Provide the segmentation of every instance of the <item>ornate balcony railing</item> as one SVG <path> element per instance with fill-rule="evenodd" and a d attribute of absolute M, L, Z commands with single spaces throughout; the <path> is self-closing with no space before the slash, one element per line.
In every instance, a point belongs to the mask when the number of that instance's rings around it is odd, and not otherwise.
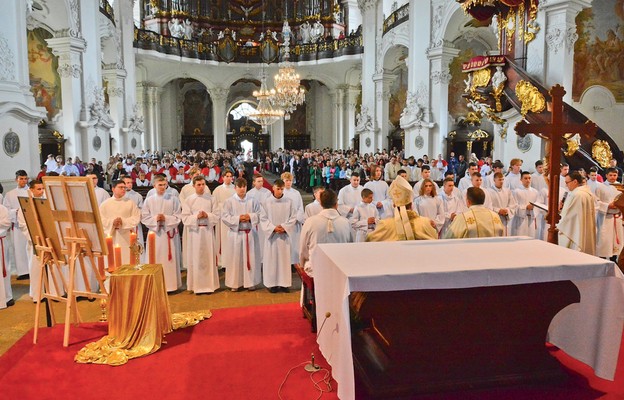
<path fill-rule="evenodd" d="M 115 25 L 114 12 L 114 11 L 113 7 L 109 4 L 108 0 L 100 0 L 100 4 L 99 9 L 100 7 L 100 12 L 103 14 Z"/>
<path fill-rule="evenodd" d="M 247 63 L 263 63 L 279 62 L 282 58 L 267 59 L 267 54 L 271 52 L 268 46 L 263 46 L 263 42 L 235 42 L 230 35 L 219 40 L 203 41 L 181 39 L 163 35 L 150 31 L 135 28 L 134 47 L 138 49 L 151 50 L 166 54 L 209 61 Z M 339 57 L 349 55 L 362 54 L 364 49 L 360 29 L 354 34 L 344 38 L 327 41 L 320 41 L 316 43 L 298 44 L 291 46 L 290 62 L 308 61 Z M 272 42 L 273 52 L 281 52 L 281 47 Z"/>
<path fill-rule="evenodd" d="M 389 31 L 399 25 L 403 23 L 409 19 L 409 3 L 397 9 L 397 10 L 391 13 L 389 17 L 384 20 L 383 27 L 383 36 Z"/>

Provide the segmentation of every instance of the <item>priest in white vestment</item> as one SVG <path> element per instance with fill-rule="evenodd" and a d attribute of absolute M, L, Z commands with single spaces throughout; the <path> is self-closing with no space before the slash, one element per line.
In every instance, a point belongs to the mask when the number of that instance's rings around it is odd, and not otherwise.
<path fill-rule="evenodd" d="M 12 224 L 5 239 L 5 246 L 12 246 L 13 250 L 13 258 L 15 269 L 19 278 L 23 279 L 28 278 L 30 261 L 32 253 L 27 253 L 28 239 L 19 228 L 17 218 L 18 212 L 20 208 L 18 197 L 28 197 L 28 175 L 23 169 L 16 172 L 16 179 L 17 187 L 7 192 L 4 197 L 2 203 L 8 210 L 10 219 Z M 10 267 L 8 270 L 10 276 Z"/>
<path fill-rule="evenodd" d="M 466 204 L 463 198 L 457 193 L 455 185 L 454 178 L 449 176 L 443 182 L 443 191 L 438 195 L 442 201 L 445 220 L 439 234 L 440 238 L 444 236 L 450 225 L 457 215 L 461 214 L 467 210 Z"/>
<path fill-rule="evenodd" d="M 338 213 L 337 208 L 337 194 L 332 190 L 325 190 L 320 194 L 320 199 L 323 209 L 320 213 L 309 218 L 304 225 L 301 233 L 300 250 L 300 265 L 309 276 L 313 277 L 314 251 L 319 243 L 347 243 L 351 241 L 351 227 L 349 221 Z"/>
<path fill-rule="evenodd" d="M 216 188 L 212 194 L 213 196 L 213 205 L 215 214 L 221 217 L 223 206 L 226 200 L 235 195 L 235 187 L 233 183 L 233 173 L 229 170 L 225 170 L 222 175 L 223 183 Z M 228 264 L 224 263 L 223 251 L 224 243 L 226 242 L 228 229 L 224 222 L 220 221 L 215 228 L 215 232 L 218 266 L 227 268 Z"/>
<path fill-rule="evenodd" d="M 622 194 L 613 184 L 617 183 L 618 171 L 614 168 L 608 168 L 606 174 L 606 182 L 597 185 L 595 193 L 597 199 L 596 220 L 597 231 L 596 244 L 596 256 L 606 258 L 617 256 L 621 253 L 624 240 L 624 230 L 622 224 L 622 215 L 620 210 L 614 203 L 615 199 Z"/>
<path fill-rule="evenodd" d="M 227 199 L 223 205 L 221 219 L 226 228 L 226 239 L 222 244 L 222 255 L 226 266 L 225 283 L 232 291 L 236 291 L 243 287 L 253 291 L 261 281 L 261 263 L 257 229 L 260 219 L 260 206 L 254 199 L 247 196 L 247 181 L 243 178 L 237 178 L 235 185 L 235 195 Z"/>
<path fill-rule="evenodd" d="M 528 236 L 533 238 L 537 238 L 537 222 L 535 218 L 535 211 L 532 203 L 538 202 L 543 203 L 540 198 L 539 193 L 531 185 L 531 174 L 527 171 L 523 171 L 521 181 L 522 187 L 518 189 L 513 190 L 513 195 L 517 203 L 517 210 L 512 219 L 509 236 Z"/>
<path fill-rule="evenodd" d="M 122 180 L 112 182 L 113 197 L 106 200 L 99 207 L 104 233 L 113 237 L 113 244 L 121 246 L 121 264 L 129 264 L 131 260 L 131 256 L 129 248 L 130 244 L 130 232 L 136 233 L 136 229 L 141 219 L 141 213 L 135 202 L 126 196 L 126 185 Z"/>
<path fill-rule="evenodd" d="M 480 188 L 473 187 L 467 189 L 466 196 L 468 211 L 461 214 L 457 215 L 447 230 L 443 238 L 448 239 L 494 237 L 504 236 L 504 227 L 497 213 L 483 206 L 485 199 L 485 192 Z"/>
<path fill-rule="evenodd" d="M 353 242 L 365 242 L 367 235 L 375 230 L 376 225 L 379 221 L 379 213 L 373 202 L 373 192 L 369 189 L 363 189 L 361 195 L 362 200 L 360 202 L 355 208 L 350 220 L 355 234 Z"/>
<path fill-rule="evenodd" d="M 170 194 L 166 193 L 167 183 L 166 178 L 162 176 L 157 176 L 154 180 L 154 186 L 156 193 L 150 197 L 146 198 L 141 213 L 141 221 L 150 231 L 156 233 L 155 248 L 156 263 L 162 264 L 164 273 L 166 290 L 170 292 L 176 291 L 181 285 L 180 262 L 180 243 L 178 229 L 180 218 L 181 208 L 178 197 Z M 150 250 L 150 245 L 149 240 L 146 246 L 146 253 L 149 254 Z"/>
<path fill-rule="evenodd" d="M 364 187 L 360 185 L 360 176 L 356 173 L 352 173 L 349 185 L 343 187 L 338 193 L 338 210 L 340 214 L 348 219 L 352 217 L 353 212 L 355 208 L 361 201 L 361 194 Z"/>
<path fill-rule="evenodd" d="M 505 228 L 505 236 L 508 236 L 511 228 L 511 221 L 516 213 L 517 205 L 516 199 L 510 189 L 504 187 L 504 175 L 500 172 L 494 172 L 494 186 L 488 189 L 488 198 L 490 199 L 491 209 L 498 214 Z"/>
<path fill-rule="evenodd" d="M 305 212 L 301 195 L 298 190 L 292 188 L 293 180 L 293 175 L 288 172 L 281 173 L 281 178 L 285 184 L 284 195 L 292 201 L 297 213 L 297 222 L 292 232 L 291 240 L 293 245 L 291 247 L 291 263 L 294 264 L 299 261 L 299 246 L 302 226 L 305 221 Z"/>
<path fill-rule="evenodd" d="M 595 255 L 596 247 L 595 199 L 588 187 L 584 183 L 584 178 L 577 172 L 573 172 L 564 177 L 564 181 L 569 191 L 568 195 L 561 211 L 561 218 L 557 226 L 559 232 L 558 245 L 580 251 L 591 255 Z"/>
<path fill-rule="evenodd" d="M 216 245 L 214 228 L 219 222 L 219 218 L 213 211 L 213 200 L 206 183 L 205 178 L 201 175 L 196 175 L 192 182 L 196 193 L 189 195 L 182 208 L 181 218 L 184 225 L 184 235 L 186 239 L 187 263 L 187 289 L 197 294 L 204 293 L 211 293 L 217 290 L 220 286 L 216 256 Z"/>
<path fill-rule="evenodd" d="M 0 204 L 0 279 L 2 279 L 0 286 L 0 310 L 14 304 L 11 285 L 11 276 L 8 261 L 8 252 L 7 233 L 11 227 L 12 223 L 9 214 L 9 210 L 4 205 Z"/>
<path fill-rule="evenodd" d="M 261 208 L 260 229 L 266 238 L 263 249 L 263 283 L 272 294 L 279 291 L 288 292 L 288 288 L 292 285 L 291 260 L 291 248 L 294 244 L 290 241 L 297 222 L 297 212 L 291 200 L 284 196 L 284 181 L 278 178 L 273 185 L 273 195 L 265 201 Z"/>

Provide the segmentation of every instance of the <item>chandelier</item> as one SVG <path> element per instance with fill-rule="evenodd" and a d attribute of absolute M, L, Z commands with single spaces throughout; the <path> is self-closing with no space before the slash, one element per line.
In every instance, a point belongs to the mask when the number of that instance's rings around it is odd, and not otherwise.
<path fill-rule="evenodd" d="M 305 101 L 305 89 L 300 84 L 300 76 L 289 61 L 290 53 L 289 41 L 290 43 L 290 34 L 283 34 L 284 38 L 284 60 L 278 72 L 274 77 L 275 92 L 271 99 L 271 103 L 284 111 L 284 116 L 285 120 L 289 120 L 292 112 Z"/>
<path fill-rule="evenodd" d="M 268 90 L 266 86 L 266 77 L 263 71 L 261 78 L 261 86 L 259 91 L 254 91 L 252 95 L 258 99 L 258 105 L 255 111 L 248 115 L 249 119 L 258 124 L 264 129 L 268 126 L 271 125 L 284 116 L 284 111 L 280 109 L 274 109 L 271 104 L 271 98 L 275 95 L 275 90 Z"/>

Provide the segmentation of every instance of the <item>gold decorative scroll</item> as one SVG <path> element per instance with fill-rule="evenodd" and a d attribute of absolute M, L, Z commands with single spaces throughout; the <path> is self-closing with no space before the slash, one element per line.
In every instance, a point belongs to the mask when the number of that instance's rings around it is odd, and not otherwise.
<path fill-rule="evenodd" d="M 515 90 L 516 95 L 521 103 L 521 113 L 524 117 L 528 112 L 541 113 L 546 107 L 546 102 L 544 97 L 534 85 L 527 81 L 521 80 L 517 84 Z"/>
<path fill-rule="evenodd" d="M 520 4 L 517 9 L 517 11 L 518 31 L 517 32 L 518 38 L 523 38 L 525 32 L 524 27 L 524 22 L 525 10 L 524 3 L 520 3 Z"/>
<path fill-rule="evenodd" d="M 612 152 L 610 146 L 608 142 L 603 140 L 596 140 L 592 146 L 592 157 L 598 162 L 601 167 L 605 168 L 609 167 L 609 163 L 612 158 Z"/>
<path fill-rule="evenodd" d="M 566 157 L 570 157 L 575 154 L 578 150 L 580 146 L 580 135 L 577 133 L 566 140 L 567 145 L 567 149 L 564 153 Z"/>
<path fill-rule="evenodd" d="M 535 39 L 536 34 L 540 31 L 540 28 L 538 24 L 533 21 L 529 21 L 527 24 L 526 29 L 524 33 L 524 43 L 527 44 Z"/>
<path fill-rule="evenodd" d="M 491 72 L 489 68 L 485 68 L 473 72 L 472 75 L 472 88 L 473 90 L 477 88 L 478 87 L 483 87 L 487 86 L 490 80 L 491 76 Z"/>
<path fill-rule="evenodd" d="M 513 42 L 514 34 L 516 27 L 516 22 L 515 13 L 510 10 L 506 19 L 505 20 L 506 35 L 507 43 L 507 51 L 511 51 L 513 47 Z"/>

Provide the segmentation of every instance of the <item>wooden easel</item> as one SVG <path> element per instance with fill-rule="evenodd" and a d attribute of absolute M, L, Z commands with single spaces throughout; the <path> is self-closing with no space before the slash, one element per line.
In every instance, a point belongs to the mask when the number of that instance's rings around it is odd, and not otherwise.
<path fill-rule="evenodd" d="M 81 322 L 77 307 L 76 297 L 84 296 L 90 299 L 98 298 L 104 301 L 109 297 L 104 284 L 105 280 L 104 274 L 99 271 L 96 264 L 96 258 L 104 255 L 105 249 L 101 221 L 92 183 L 89 178 L 43 177 L 44 184 L 52 191 L 48 193 L 51 209 L 48 216 L 37 214 L 38 231 L 44 232 L 36 240 L 42 275 L 39 286 L 40 296 L 64 302 L 66 310 L 63 346 L 67 347 L 69 343 L 70 325 L 72 321 L 77 324 Z M 67 298 L 51 295 L 50 286 L 47 276 L 43 277 L 47 265 L 60 265 L 58 257 L 59 252 L 67 261 L 69 276 L 67 282 L 62 278 L 64 288 L 67 294 Z M 93 292 L 90 285 L 85 264 L 85 259 L 89 259 L 93 271 L 100 285 L 100 293 Z M 75 283 L 77 260 L 81 269 L 86 291 L 75 291 Z M 75 206 L 69 183 L 73 183 L 72 188 L 77 189 L 88 204 L 83 201 L 80 203 L 82 211 Z M 80 224 L 94 226 L 93 240 L 98 240 L 101 251 L 93 251 L 93 243 L 88 233 Z M 36 343 L 41 302 L 37 302 L 34 341 Z M 60 246 L 60 251 L 54 249 L 53 242 L 49 237 L 54 237 L 65 246 Z M 58 291 L 58 286 L 53 274 L 53 280 Z M 87 205 L 88 211 L 83 211 Z"/>

